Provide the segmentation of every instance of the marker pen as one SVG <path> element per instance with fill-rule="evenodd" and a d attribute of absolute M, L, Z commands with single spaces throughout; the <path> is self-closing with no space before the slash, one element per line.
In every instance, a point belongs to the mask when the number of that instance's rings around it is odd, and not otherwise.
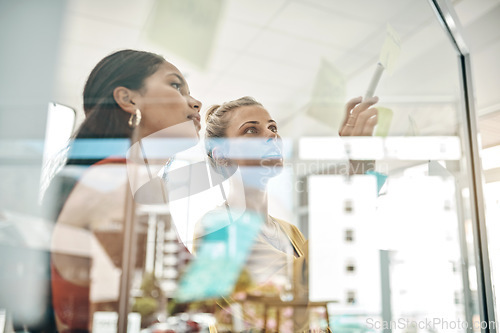
<path fill-rule="evenodd" d="M 379 62 L 378 62 L 374 73 L 372 77 L 369 85 L 364 96 L 363 101 L 369 98 L 374 96 L 375 90 L 378 84 L 384 70 L 385 69 L 383 65 Z"/>

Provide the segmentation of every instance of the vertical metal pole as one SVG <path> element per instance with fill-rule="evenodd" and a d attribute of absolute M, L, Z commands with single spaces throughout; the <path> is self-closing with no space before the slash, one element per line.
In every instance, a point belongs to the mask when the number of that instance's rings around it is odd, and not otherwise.
<path fill-rule="evenodd" d="M 155 277 L 156 259 L 156 249 L 157 229 L 158 227 L 156 222 L 157 218 L 155 213 L 148 213 L 148 227 L 147 232 L 146 251 L 145 272 L 151 272 Z"/>
<path fill-rule="evenodd" d="M 468 180 L 470 196 L 471 214 L 474 243 L 476 271 L 477 275 L 480 319 L 489 325 L 480 327 L 483 333 L 496 333 L 494 299 L 489 258 L 482 183 L 481 164 L 479 153 L 477 118 L 475 111 L 470 58 L 469 51 L 463 37 L 460 24 L 451 4 L 448 0 L 428 0 L 434 10 L 438 19 L 449 37 L 459 56 L 459 66 L 461 85 L 464 101 L 464 108 L 465 131 L 464 140 L 468 173 Z"/>
<path fill-rule="evenodd" d="M 127 182 L 126 188 L 125 211 L 125 219 L 123 229 L 123 239 L 122 262 L 122 273 L 120 279 L 118 318 L 118 332 L 121 333 L 127 332 L 129 306 L 130 292 L 130 284 L 134 263 L 133 259 L 135 242 L 134 237 L 135 232 L 134 228 L 135 224 L 135 204 L 129 183 Z"/>
<path fill-rule="evenodd" d="M 379 250 L 380 256 L 381 288 L 382 310 L 382 323 L 387 323 L 390 325 L 384 325 L 383 333 L 392 333 L 392 329 L 390 324 L 392 319 L 391 291 L 390 284 L 390 250 Z"/>
<path fill-rule="evenodd" d="M 473 323 L 472 318 L 474 311 L 474 303 L 472 297 L 470 286 L 469 271 L 469 259 L 466 236 L 466 223 L 465 225 L 466 218 L 463 205 L 461 190 L 463 186 L 459 180 L 460 177 L 455 176 L 447 169 L 434 161 L 429 161 L 429 176 L 439 176 L 445 179 L 454 179 L 454 194 L 456 203 L 457 217 L 457 227 L 459 244 L 461 259 L 460 274 L 461 272 L 464 298 L 464 304 L 465 316 L 467 323 L 467 327 L 466 332 L 471 333 L 473 332 Z"/>
<path fill-rule="evenodd" d="M 495 319 L 494 298 L 491 277 L 490 263 L 488 249 L 487 235 L 482 183 L 481 164 L 479 153 L 478 135 L 476 114 L 474 113 L 472 93 L 471 65 L 469 54 L 460 55 L 463 82 L 462 83 L 465 94 L 466 128 L 468 134 L 466 138 L 467 156 L 467 164 L 470 171 L 469 176 L 472 225 L 476 260 L 475 259 L 478 282 L 479 306 L 481 320 L 489 324 L 487 328 L 480 327 L 483 333 L 496 333 L 496 328 L 494 324 L 490 327 L 489 323 L 495 323 Z"/>
<path fill-rule="evenodd" d="M 467 247 L 466 232 L 465 217 L 463 213 L 464 208 L 460 189 L 462 188 L 460 184 L 457 180 L 455 183 L 455 197 L 457 209 L 458 230 L 459 242 L 461 257 L 461 265 L 460 269 L 462 277 L 464 297 L 465 316 L 468 324 L 466 332 L 473 333 L 473 323 L 472 319 L 473 315 L 473 304 L 472 295 L 470 287 L 469 270 L 469 263 Z"/>

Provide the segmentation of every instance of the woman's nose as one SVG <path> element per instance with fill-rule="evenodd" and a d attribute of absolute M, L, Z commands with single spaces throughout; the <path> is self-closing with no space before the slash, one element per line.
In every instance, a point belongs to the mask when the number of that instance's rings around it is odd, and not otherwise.
<path fill-rule="evenodd" d="M 198 112 L 200 112 L 202 105 L 202 103 L 198 100 L 191 96 L 189 96 L 188 99 L 188 103 L 190 107 L 194 109 Z"/>
<path fill-rule="evenodd" d="M 268 139 L 267 138 L 267 142 L 271 141 L 272 140 L 277 140 L 279 137 L 278 133 L 274 132 L 275 131 L 268 130 L 266 135 Z"/>

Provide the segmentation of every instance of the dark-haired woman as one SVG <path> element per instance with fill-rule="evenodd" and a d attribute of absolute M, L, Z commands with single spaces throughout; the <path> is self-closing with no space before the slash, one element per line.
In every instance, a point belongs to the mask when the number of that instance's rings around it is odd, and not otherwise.
<path fill-rule="evenodd" d="M 58 330 L 62 332 L 86 332 L 91 330 L 95 311 L 110 311 L 117 312 L 121 270 L 124 266 L 122 252 L 124 241 L 124 223 L 127 207 L 126 197 L 131 185 L 130 174 L 127 170 L 125 158 L 128 148 L 146 138 L 172 136 L 179 132 L 181 136 L 197 135 L 200 128 L 200 102 L 191 96 L 187 82 L 180 71 L 161 56 L 147 52 L 131 50 L 124 50 L 113 53 L 101 60 L 91 72 L 84 89 L 84 107 L 86 118 L 74 136 L 65 166 L 52 182 L 45 196 L 45 206 L 56 223 L 52 239 L 52 299 Z M 177 128 L 173 135 L 168 128 Z M 147 157 L 142 156 L 142 160 L 147 162 Z"/>

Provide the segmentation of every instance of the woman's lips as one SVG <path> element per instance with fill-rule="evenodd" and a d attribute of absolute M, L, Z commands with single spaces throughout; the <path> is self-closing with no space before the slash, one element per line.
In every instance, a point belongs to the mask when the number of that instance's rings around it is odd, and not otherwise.
<path fill-rule="evenodd" d="M 283 159 L 283 155 L 281 142 L 280 141 L 276 141 L 272 140 L 274 141 L 268 141 L 266 144 L 266 148 L 262 157 L 264 159 Z"/>
<path fill-rule="evenodd" d="M 268 152 L 261 157 L 264 159 L 282 159 L 283 157 L 281 151 L 275 150 L 273 150 Z"/>
<path fill-rule="evenodd" d="M 195 126 L 197 129 L 197 131 L 200 131 L 201 127 L 200 116 L 198 115 L 192 115 L 194 116 L 189 116 L 188 118 L 193 121 Z"/>

